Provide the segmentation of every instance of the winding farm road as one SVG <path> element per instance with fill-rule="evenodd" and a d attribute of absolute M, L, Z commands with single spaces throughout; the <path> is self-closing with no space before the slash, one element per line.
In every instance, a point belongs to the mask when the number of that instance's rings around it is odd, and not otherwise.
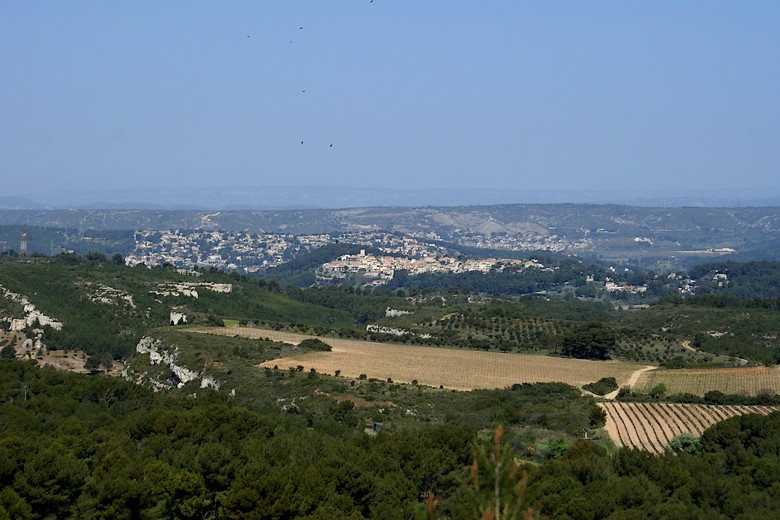
<path fill-rule="evenodd" d="M 646 366 L 632 373 L 630 377 L 625 386 L 631 388 L 637 381 L 641 374 L 650 370 L 657 369 L 657 366 Z M 614 400 L 617 396 L 620 389 L 618 389 L 603 396 L 605 399 Z"/>

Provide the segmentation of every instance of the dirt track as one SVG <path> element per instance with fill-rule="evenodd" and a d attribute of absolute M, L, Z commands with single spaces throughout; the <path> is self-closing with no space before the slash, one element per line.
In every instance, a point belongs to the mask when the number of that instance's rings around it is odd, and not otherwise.
<path fill-rule="evenodd" d="M 640 369 L 639 369 L 632 373 L 627 382 L 623 386 L 630 388 L 634 386 L 641 375 L 645 372 L 656 369 L 658 368 L 655 366 L 646 366 Z M 621 386 L 619 384 L 619 388 L 614 391 L 604 395 L 604 399 L 609 399 L 611 400 L 616 398 Z"/>

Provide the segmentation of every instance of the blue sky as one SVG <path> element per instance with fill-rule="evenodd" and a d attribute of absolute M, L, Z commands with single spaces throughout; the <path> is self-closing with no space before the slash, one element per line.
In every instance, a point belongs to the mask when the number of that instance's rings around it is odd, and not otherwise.
<path fill-rule="evenodd" d="M 0 1 L 0 171 L 6 195 L 34 197 L 34 190 L 75 190 L 167 186 L 328 186 L 531 190 L 772 189 L 780 187 L 780 1 L 727 2 L 552 2 L 427 0 L 211 2 Z"/>

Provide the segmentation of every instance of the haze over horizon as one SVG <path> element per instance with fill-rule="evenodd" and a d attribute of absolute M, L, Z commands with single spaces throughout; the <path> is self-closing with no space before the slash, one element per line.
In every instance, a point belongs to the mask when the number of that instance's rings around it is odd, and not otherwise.
<path fill-rule="evenodd" d="M 253 187 L 229 186 L 195 187 L 180 186 L 128 189 L 37 192 L 34 199 L 0 196 L 0 210 L 36 210 L 59 209 L 108 210 L 278 210 L 337 209 L 381 206 L 410 207 L 432 207 L 484 206 L 514 204 L 605 204 L 647 207 L 769 207 L 780 206 L 780 190 L 697 190 L 693 193 L 684 191 L 576 190 L 540 190 L 450 189 L 428 190 L 335 186 L 309 186 L 303 187 L 275 186 Z"/>
<path fill-rule="evenodd" d="M 780 203 L 780 103 L 780 34 L 776 30 L 780 7 L 776 2 L 659 2 L 643 5 L 618 2 L 535 4 L 523 2 L 408 1 L 215 3 L 107 3 L 80 1 L 0 4 L 0 66 L 4 76 L 0 91 L 0 172 L 5 200 L 26 199 L 44 207 L 135 204 L 184 206 L 327 207 L 345 205 L 540 202 L 598 202 L 674 200 L 680 203 Z"/>

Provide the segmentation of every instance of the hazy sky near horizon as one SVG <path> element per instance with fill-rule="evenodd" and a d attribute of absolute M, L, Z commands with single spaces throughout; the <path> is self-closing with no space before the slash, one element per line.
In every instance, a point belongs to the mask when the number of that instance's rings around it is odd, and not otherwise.
<path fill-rule="evenodd" d="M 347 185 L 356 187 L 558 189 L 602 190 L 772 188 L 780 187 L 780 1 L 549 2 L 432 0 L 196 2 L 0 1 L 0 174 L 6 195 L 33 197 L 36 189 L 71 190 L 187 185 L 198 186 Z"/>

